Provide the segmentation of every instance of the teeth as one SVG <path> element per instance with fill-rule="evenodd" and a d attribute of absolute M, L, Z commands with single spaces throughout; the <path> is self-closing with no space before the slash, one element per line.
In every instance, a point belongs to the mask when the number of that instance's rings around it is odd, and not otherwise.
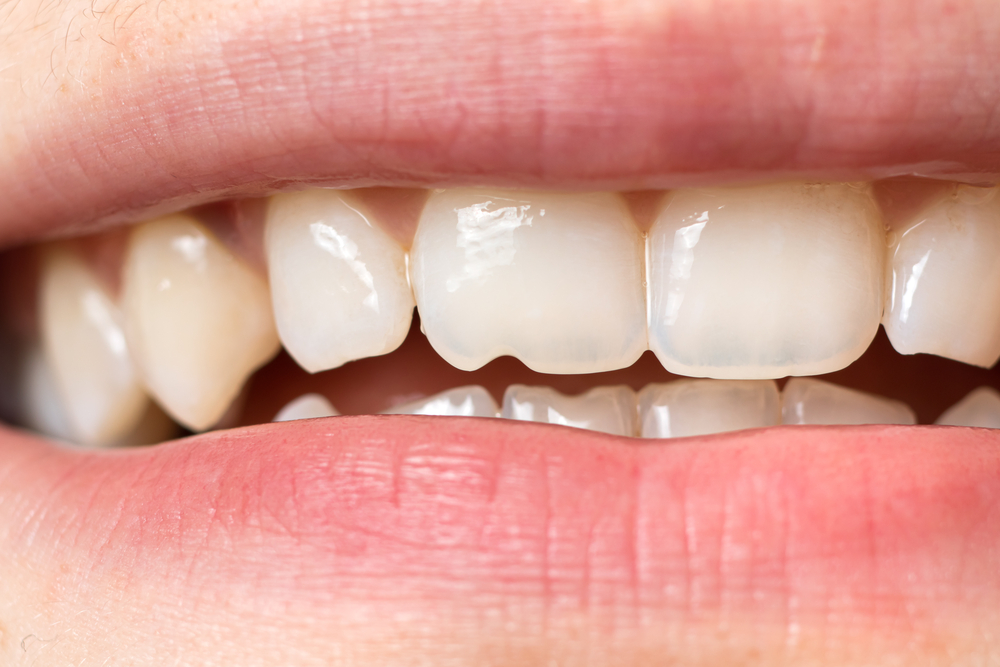
<path fill-rule="evenodd" d="M 749 379 L 818 374 L 843 368 L 859 357 L 873 340 L 881 317 L 885 235 L 868 189 L 845 184 L 820 185 L 790 183 L 755 187 L 681 190 L 674 192 L 650 231 L 650 346 L 666 369 L 677 374 L 702 377 Z"/>
<path fill-rule="evenodd" d="M 782 424 L 916 424 L 916 416 L 905 403 L 809 378 L 793 378 L 786 384 L 782 393 Z"/>
<path fill-rule="evenodd" d="M 132 234 L 123 272 L 123 306 L 128 344 L 148 390 L 174 419 L 196 431 L 207 429 L 223 415 L 249 375 L 277 352 L 279 345 L 270 308 L 270 299 L 266 282 L 189 216 L 175 215 L 138 226 Z"/>
<path fill-rule="evenodd" d="M 324 396 L 314 393 L 307 393 L 291 401 L 282 408 L 272 420 L 274 422 L 280 422 L 336 416 L 340 414 Z"/>
<path fill-rule="evenodd" d="M 43 267 L 40 289 L 40 320 L 45 353 L 69 423 L 73 440 L 85 444 L 109 445 L 125 437 L 141 420 L 149 402 L 132 363 L 121 324 L 121 312 L 83 261 L 69 251 L 55 249 L 47 257 Z"/>
<path fill-rule="evenodd" d="M 417 230 L 411 254 L 411 274 L 422 325 L 431 345 L 445 360 L 461 370 L 474 370 L 500 355 L 511 354 L 536 371 L 547 373 L 587 373 L 621 368 L 632 364 L 646 348 L 643 272 L 644 243 L 621 197 L 611 194 L 570 194 L 511 192 L 481 189 L 438 190 L 429 197 Z"/>
<path fill-rule="evenodd" d="M 626 386 L 615 386 L 597 387 L 579 396 L 566 396 L 548 387 L 532 387 L 521 385 L 512 385 L 506 390 L 503 401 L 502 417 L 510 419 L 558 424 L 608 433 L 616 435 L 633 436 L 637 431 L 637 419 L 636 400 L 634 392 Z"/>
<path fill-rule="evenodd" d="M 397 406 L 385 411 L 386 414 L 406 414 L 415 415 L 496 417 L 500 416 L 500 410 L 492 396 L 485 388 L 475 385 L 457 388 L 439 393 L 433 396 Z"/>
<path fill-rule="evenodd" d="M 287 350 L 304 369 L 313 372 L 334 368 L 352 360 L 390 352 L 401 344 L 409 329 L 414 303 L 406 275 L 405 254 L 402 248 L 372 222 L 369 215 L 340 193 L 329 190 L 315 190 L 275 196 L 269 204 L 266 229 L 266 246 L 275 317 L 282 342 Z"/>
<path fill-rule="evenodd" d="M 72 441 L 74 436 L 68 413 L 58 390 L 54 373 L 46 357 L 40 348 L 33 346 L 25 352 L 24 364 L 21 374 L 22 387 L 20 393 L 22 397 L 21 420 L 25 426 L 59 440 Z"/>
<path fill-rule="evenodd" d="M 664 438 L 694 436 L 778 425 L 780 421 L 780 398 L 775 381 L 680 380 L 668 383 L 648 385 L 638 393 L 639 414 L 642 438 Z"/>
<path fill-rule="evenodd" d="M 986 386 L 975 389 L 964 398 L 942 414 L 935 423 L 941 425 L 963 426 L 989 428 L 1000 428 L 1000 392 Z"/>
<path fill-rule="evenodd" d="M 895 231 L 890 249 L 889 290 L 883 324 L 895 349 L 902 354 L 929 353 L 984 367 L 992 367 L 1000 357 L 1000 198 L 998 188 L 988 189 L 958 186 L 956 190 Z"/>

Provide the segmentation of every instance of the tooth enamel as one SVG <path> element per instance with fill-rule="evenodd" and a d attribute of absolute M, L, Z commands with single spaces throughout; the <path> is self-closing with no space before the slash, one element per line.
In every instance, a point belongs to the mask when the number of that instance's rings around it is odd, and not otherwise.
<path fill-rule="evenodd" d="M 916 415 L 905 403 L 810 378 L 792 378 L 785 386 L 782 392 L 782 424 L 842 425 L 857 424 L 917 424 Z"/>
<path fill-rule="evenodd" d="M 272 421 L 280 422 L 336 416 L 340 414 L 324 396 L 314 393 L 308 393 L 302 395 L 286 404 L 275 416 Z"/>
<path fill-rule="evenodd" d="M 512 354 L 536 371 L 547 373 L 587 373 L 622 368 L 634 362 L 646 348 L 643 272 L 644 242 L 620 196 L 606 193 L 568 194 L 501 191 L 489 189 L 455 189 L 432 193 L 421 216 L 411 253 L 411 275 L 422 326 L 432 346 L 446 361 L 463 370 L 472 370 L 501 355 Z"/>
<path fill-rule="evenodd" d="M 893 347 L 902 354 L 929 353 L 984 367 L 992 367 L 1000 357 L 1000 203 L 999 188 L 986 189 L 958 186 L 952 194 L 943 198 L 894 231 L 889 254 L 889 295 L 886 300 L 883 324 Z"/>
<path fill-rule="evenodd" d="M 846 184 L 787 183 L 767 186 L 681 190 L 673 192 L 650 232 L 650 347 L 669 372 L 698 377 L 757 379 L 825 373 L 846 367 L 863 353 L 876 334 L 881 315 L 885 233 L 868 189 Z"/>
<path fill-rule="evenodd" d="M 613 386 L 597 387 L 579 396 L 567 396 L 547 387 L 534 387 L 514 384 L 508 387 L 504 396 L 501 416 L 508 419 L 558 424 L 597 431 L 616 435 L 633 436 L 637 433 L 637 417 L 635 393 L 628 386 Z"/>
<path fill-rule="evenodd" d="M 680 380 L 664 384 L 650 384 L 638 393 L 639 416 L 642 438 L 665 438 L 694 436 L 778 425 L 780 421 L 780 395 L 775 381 L 705 380 Z"/>
<path fill-rule="evenodd" d="M 130 357 L 121 325 L 121 312 L 83 261 L 69 251 L 55 249 L 47 256 L 43 266 L 40 288 L 40 321 L 45 353 L 70 424 L 73 440 L 85 444 L 109 445 L 125 437 L 141 420 L 149 402 Z"/>
<path fill-rule="evenodd" d="M 179 422 L 196 431 L 206 429 L 222 417 L 249 375 L 277 352 L 279 344 L 270 307 L 270 298 L 266 282 L 192 218 L 180 214 L 140 225 L 132 232 L 123 272 L 123 308 L 127 341 L 147 388 L 165 410 Z"/>
<path fill-rule="evenodd" d="M 1000 392 L 990 387 L 983 386 L 974 390 L 961 400 L 943 413 L 935 423 L 941 425 L 963 426 L 989 428 L 1000 428 Z"/>
<path fill-rule="evenodd" d="M 40 347 L 33 346 L 26 351 L 20 375 L 22 384 L 21 391 L 21 423 L 33 430 L 59 440 L 72 441 L 73 432 L 68 413 L 59 392 L 54 374 L 45 355 Z"/>
<path fill-rule="evenodd" d="M 409 329 L 414 303 L 406 275 L 405 254 L 402 248 L 372 222 L 369 215 L 341 193 L 330 190 L 315 190 L 274 196 L 269 204 L 266 228 L 266 246 L 275 317 L 282 342 L 289 353 L 304 369 L 313 372 L 334 368 L 352 360 L 390 352 L 401 344 Z"/>
<path fill-rule="evenodd" d="M 422 399 L 397 406 L 385 411 L 386 414 L 406 414 L 415 415 L 496 417 L 500 416 L 500 410 L 492 396 L 485 388 L 475 385 L 456 388 L 442 392 L 428 398 Z"/>

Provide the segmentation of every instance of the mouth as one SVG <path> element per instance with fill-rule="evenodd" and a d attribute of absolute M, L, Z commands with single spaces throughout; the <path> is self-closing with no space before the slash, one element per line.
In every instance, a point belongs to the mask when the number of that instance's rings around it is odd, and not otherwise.
<path fill-rule="evenodd" d="M 96 33 L 115 25 L 113 44 L 77 54 L 78 40 L 66 40 L 55 82 L 28 77 L 33 46 L 23 46 L 19 85 L 30 94 L 4 112 L 14 128 L 0 171 L 13 204 L 0 214 L 5 349 L 0 475 L 1 596 L 16 602 L 0 614 L 0 655 L 92 659 L 117 653 L 156 663 L 170 645 L 186 645 L 207 664 L 240 656 L 261 664 L 305 664 L 336 654 L 342 664 L 403 664 L 416 654 L 441 664 L 596 663 L 974 664 L 996 653 L 1000 594 L 998 563 L 1000 356 L 1000 136 L 983 101 L 997 53 L 970 53 L 967 36 L 1000 21 L 993 8 L 919 15 L 920 40 L 872 21 L 840 30 L 822 12 L 729 24 L 718 10 L 664 6 L 553 7 L 537 30 L 523 31 L 527 11 L 514 3 L 488 10 L 416 8 L 402 34 L 403 8 L 303 7 L 297 16 L 267 5 L 254 18 L 143 14 L 88 25 Z M 70 83 L 95 72 L 105 73 L 100 87 Z M 225 641 L 205 640 L 206 627 L 224 628 Z M 933 55 L 917 46 L 938 36 Z"/>

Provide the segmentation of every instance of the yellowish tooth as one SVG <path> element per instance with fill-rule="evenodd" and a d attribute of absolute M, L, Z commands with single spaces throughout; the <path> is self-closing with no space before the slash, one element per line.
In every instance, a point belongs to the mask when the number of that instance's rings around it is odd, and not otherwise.
<path fill-rule="evenodd" d="M 877 424 L 916 424 L 916 416 L 912 409 L 903 402 L 855 390 L 812 378 L 791 378 L 782 390 L 782 424 L 846 425 Z"/>
<path fill-rule="evenodd" d="M 124 267 L 123 307 L 128 343 L 147 389 L 171 416 L 196 432 L 208 428 L 221 418 L 251 373 L 278 352 L 279 343 L 271 311 L 270 297 L 266 281 L 227 249 L 210 232 L 188 215 L 174 215 L 137 226 L 131 236 Z"/>
<path fill-rule="evenodd" d="M 642 438 L 667 438 L 703 435 L 779 425 L 781 416 L 780 397 L 777 385 L 773 380 L 753 381 L 729 380 L 679 380 L 668 383 L 648 385 L 638 393 L 639 415 Z"/>
<path fill-rule="evenodd" d="M 508 419 L 557 424 L 624 436 L 633 436 L 637 434 L 637 414 L 635 393 L 625 385 L 596 387 L 585 393 L 577 396 L 566 396 L 548 387 L 528 386 L 515 384 L 508 387 L 504 396 L 501 416 Z"/>
<path fill-rule="evenodd" d="M 935 423 L 941 425 L 963 426 L 1000 429 L 1000 392 L 991 387 L 983 386 L 974 390 L 957 403 L 944 412 Z"/>

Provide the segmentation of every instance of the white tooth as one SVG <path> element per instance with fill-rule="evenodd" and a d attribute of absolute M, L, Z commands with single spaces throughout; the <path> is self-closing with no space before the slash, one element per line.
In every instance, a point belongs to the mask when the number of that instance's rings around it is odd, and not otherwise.
<path fill-rule="evenodd" d="M 992 367 L 1000 357 L 1000 203 L 999 188 L 988 189 L 959 186 L 950 196 L 946 196 L 894 231 L 889 254 L 889 294 L 886 301 L 883 323 L 893 347 L 902 354 L 929 353 L 984 367 Z"/>
<path fill-rule="evenodd" d="M 313 372 L 334 368 L 352 360 L 390 352 L 401 344 L 409 329 L 414 303 L 407 280 L 404 250 L 371 221 L 370 215 L 341 193 L 330 190 L 313 190 L 275 196 L 269 204 L 266 229 L 266 246 L 275 317 L 282 342 L 289 353 L 304 369 Z"/>
<path fill-rule="evenodd" d="M 868 188 L 845 184 L 785 183 L 765 186 L 682 190 L 673 193 L 650 231 L 650 347 L 668 371 L 689 376 L 741 379 L 757 379 L 824 373 L 846 367 L 863 353 L 877 333 L 883 298 L 885 233 Z"/>
<path fill-rule="evenodd" d="M 428 398 L 421 399 L 397 406 L 385 411 L 386 414 L 405 414 L 416 415 L 498 417 L 500 412 L 498 405 L 489 392 L 481 386 L 474 385 L 461 387 L 442 392 Z"/>
<path fill-rule="evenodd" d="M 686 437 L 778 425 L 780 421 L 780 397 L 777 385 L 773 380 L 757 381 L 721 380 L 680 380 L 664 384 L 650 384 L 638 393 L 639 414 L 642 437 L 657 438 Z"/>
<path fill-rule="evenodd" d="M 26 351 L 21 372 L 21 380 L 23 384 L 21 391 L 22 412 L 20 421 L 26 426 L 38 432 L 60 440 L 72 441 L 74 437 L 68 413 L 59 392 L 54 374 L 45 355 L 40 347 L 34 346 Z"/>
<path fill-rule="evenodd" d="M 916 417 L 913 411 L 903 402 L 851 389 L 811 378 L 792 378 L 785 386 L 782 393 L 782 424 L 808 424 L 821 425 L 852 424 L 916 424 Z"/>
<path fill-rule="evenodd" d="M 983 386 L 972 391 L 964 398 L 943 413 L 935 423 L 941 425 L 963 426 L 989 428 L 1000 428 L 1000 392 L 990 387 Z"/>
<path fill-rule="evenodd" d="M 637 433 L 637 414 L 635 393 L 626 385 L 597 387 L 579 396 L 566 396 L 548 387 L 534 387 L 522 385 L 512 385 L 505 392 L 501 416 L 509 419 L 558 424 L 618 435 L 633 436 Z"/>
<path fill-rule="evenodd" d="M 128 344 L 148 390 L 173 418 L 194 430 L 203 430 L 219 420 L 240 391 L 248 376 L 277 352 L 279 344 L 270 308 L 270 298 L 266 282 L 190 216 L 175 215 L 138 226 L 132 233 L 124 267 L 123 307 Z"/>
<path fill-rule="evenodd" d="M 110 445 L 125 437 L 141 420 L 149 402 L 130 357 L 121 323 L 121 311 L 80 258 L 66 250 L 53 250 L 44 261 L 40 287 L 40 319 L 44 349 L 70 423 L 74 441 L 86 444 Z"/>
<path fill-rule="evenodd" d="M 336 416 L 340 414 L 324 396 L 314 393 L 308 393 L 302 395 L 286 404 L 275 416 L 272 421 L 280 422 Z"/>
<path fill-rule="evenodd" d="M 572 194 L 519 192 L 488 189 L 457 189 L 434 192 L 429 198 L 418 226 L 411 254 L 411 276 L 423 328 L 433 348 L 454 367 L 470 371 L 503 354 L 514 355 L 532 369 L 546 373 L 587 373 L 627 367 L 646 349 L 643 273 L 644 242 L 620 196 L 606 193 Z"/>

